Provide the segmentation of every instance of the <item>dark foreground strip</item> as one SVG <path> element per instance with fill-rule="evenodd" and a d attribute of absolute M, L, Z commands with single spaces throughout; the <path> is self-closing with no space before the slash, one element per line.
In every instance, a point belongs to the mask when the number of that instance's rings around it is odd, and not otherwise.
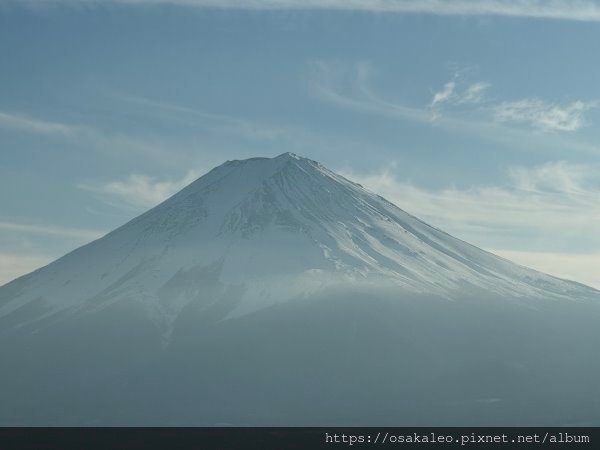
<path fill-rule="evenodd" d="M 511 428 L 233 428 L 227 427 L 205 428 L 12 428 L 0 428 L 0 450 L 69 450 L 73 449 L 82 450 L 100 449 L 113 450 L 162 449 L 166 450 L 189 449 L 246 449 L 277 450 L 292 449 L 385 448 L 417 448 L 463 449 L 486 448 L 490 449 L 519 448 L 559 449 L 568 448 L 600 448 L 600 428 L 579 427 L 559 428 L 531 428 L 527 427 Z"/>

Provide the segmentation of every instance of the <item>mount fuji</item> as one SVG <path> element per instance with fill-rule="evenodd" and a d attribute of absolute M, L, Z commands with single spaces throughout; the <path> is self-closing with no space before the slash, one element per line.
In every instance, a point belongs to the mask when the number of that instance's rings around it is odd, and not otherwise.
<path fill-rule="evenodd" d="M 575 282 L 559 279 L 512 263 L 436 229 L 375 194 L 308 159 L 288 153 L 275 157 L 225 162 L 157 206 L 119 228 L 40 269 L 0 287 L 0 425 L 596 425 L 600 425 L 600 326 L 600 292 Z"/>

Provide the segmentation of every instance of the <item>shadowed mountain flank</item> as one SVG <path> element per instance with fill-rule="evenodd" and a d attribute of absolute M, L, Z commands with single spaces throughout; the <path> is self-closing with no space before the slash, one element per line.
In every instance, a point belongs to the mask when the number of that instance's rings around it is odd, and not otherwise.
<path fill-rule="evenodd" d="M 43 268 L 0 287 L 1 425 L 318 425 L 599 425 L 600 403 L 589 394 L 600 389 L 600 362 L 595 348 L 600 340 L 600 293 L 591 288 L 516 265 L 436 229 L 375 194 L 308 159 L 287 152 L 277 157 L 230 161 L 214 169 L 162 203 L 101 238 L 70 253 Z"/>

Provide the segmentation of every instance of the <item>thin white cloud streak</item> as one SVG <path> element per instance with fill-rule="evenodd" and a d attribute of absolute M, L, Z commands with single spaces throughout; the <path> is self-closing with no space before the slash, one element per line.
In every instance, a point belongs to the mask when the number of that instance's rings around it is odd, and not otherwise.
<path fill-rule="evenodd" d="M 80 184 L 79 188 L 97 193 L 110 204 L 116 205 L 120 202 L 136 209 L 153 207 L 165 200 L 198 178 L 203 171 L 189 171 L 181 180 L 160 180 L 155 177 L 139 174 L 131 174 L 123 180 L 115 180 L 100 185 Z"/>
<path fill-rule="evenodd" d="M 451 82 L 446 83 L 440 91 L 435 93 L 433 98 L 431 102 L 431 106 L 433 107 L 439 104 L 447 102 L 451 99 L 454 94 L 454 91 L 456 87 L 456 83 L 453 81 L 449 81 Z"/>
<path fill-rule="evenodd" d="M 509 170 L 509 175 L 516 190 L 538 194 L 549 193 L 553 195 L 583 196 L 595 200 L 598 195 L 600 195 L 600 190 L 595 191 L 586 187 L 587 181 L 593 179 L 597 176 L 597 168 L 585 165 L 569 164 L 563 161 L 549 163 L 533 168 L 514 167 Z"/>
<path fill-rule="evenodd" d="M 507 101 L 485 108 L 479 108 L 480 112 L 486 114 L 491 109 L 492 120 L 501 123 L 523 124 L 535 129 L 544 131 L 565 132 L 576 131 L 586 125 L 585 112 L 598 106 L 598 101 L 590 101 L 586 102 L 579 100 L 564 104 L 551 103 L 537 98 L 527 98 L 514 101 Z M 457 83 L 458 73 L 454 80 L 447 82 L 440 91 L 435 93 L 429 107 L 433 108 L 449 105 L 481 104 L 484 100 L 486 91 L 492 86 L 487 82 L 478 82 L 470 85 L 461 92 Z M 439 112 L 436 110 L 436 118 L 439 118 Z"/>
<path fill-rule="evenodd" d="M 22 4 L 32 7 L 43 7 L 61 4 L 75 6 L 128 5 L 175 5 L 185 7 L 244 10 L 265 10 L 269 11 L 286 10 L 318 10 L 351 11 L 382 13 L 411 13 L 456 16 L 499 16 L 595 22 L 600 21 L 600 6 L 597 1 L 587 0 L 473 0 L 12 0 L 12 4 Z"/>
<path fill-rule="evenodd" d="M 105 231 L 53 226 L 17 223 L 13 222 L 0 221 L 0 230 L 5 231 L 9 231 L 21 233 L 27 233 L 59 237 L 86 240 L 94 240 L 104 235 Z"/>
<path fill-rule="evenodd" d="M 560 277 L 565 277 L 596 286 L 600 286 L 600 274 L 597 262 L 600 257 L 600 240 L 598 234 L 598 224 L 600 220 L 600 184 L 596 174 L 599 168 L 558 162 L 554 162 L 531 168 L 513 168 L 508 175 L 509 184 L 505 186 L 475 186 L 464 189 L 449 187 L 436 190 L 423 188 L 406 181 L 399 180 L 389 168 L 370 174 L 358 174 L 350 170 L 340 171 L 344 176 L 383 196 L 408 212 L 465 240 L 493 250 L 502 256 L 518 255 L 515 261 Z M 543 261 L 545 252 L 540 252 L 538 246 L 547 250 L 551 246 L 564 247 L 575 242 L 581 244 L 591 252 L 587 255 L 558 251 L 548 252 L 555 255 L 565 255 L 563 260 L 558 256 Z M 523 244 L 523 236 L 529 236 L 531 248 Z M 576 261 L 572 267 L 564 267 L 570 261 Z"/>
<path fill-rule="evenodd" d="M 353 111 L 384 116 L 393 119 L 402 119 L 425 123 L 431 123 L 436 116 L 428 109 L 397 104 L 381 99 L 372 93 L 369 84 L 370 73 L 374 70 L 368 62 L 360 62 L 350 67 L 346 65 L 322 61 L 313 61 L 310 65 L 311 79 L 309 85 L 309 91 L 316 98 L 334 105 Z M 348 71 L 354 71 L 354 78 L 351 82 L 350 92 L 343 92 L 340 80 L 348 76 Z"/>
<path fill-rule="evenodd" d="M 600 189 L 590 184 L 598 168 L 592 168 L 560 162 L 553 162 L 532 169 L 518 168 L 512 169 L 509 174 L 510 183 L 507 187 L 493 186 L 476 186 L 466 189 L 451 187 L 438 190 L 425 189 L 405 181 L 401 181 L 388 169 L 369 174 L 361 175 L 348 171 L 343 171 L 344 175 L 360 183 L 369 189 L 382 195 L 409 212 L 436 224 L 449 226 L 455 230 L 463 230 L 463 235 L 478 230 L 510 232 L 521 236 L 523 231 L 542 233 L 553 240 L 558 232 L 564 237 L 590 237 L 590 242 L 598 241 L 597 226 L 600 220 Z"/>
<path fill-rule="evenodd" d="M 598 269 L 600 266 L 600 253 L 596 254 L 572 253 L 540 252 L 532 252 L 509 250 L 498 250 L 492 249 L 491 251 L 496 254 L 524 266 L 529 267 L 564 279 L 575 280 L 600 290 L 600 272 Z"/>
<path fill-rule="evenodd" d="M 127 96 L 123 96 L 119 98 L 124 101 L 168 114 L 171 119 L 177 118 L 182 122 L 197 126 L 199 122 L 209 123 L 213 131 L 218 130 L 224 132 L 241 136 L 249 139 L 262 140 L 277 140 L 289 135 L 291 133 L 299 133 L 302 131 L 298 128 L 286 126 L 275 126 L 235 116 L 219 114 L 170 103 L 141 97 Z"/>
<path fill-rule="evenodd" d="M 93 150 L 103 153 L 111 153 L 120 157 L 124 154 L 137 154 L 146 158 L 151 158 L 164 164 L 176 160 L 178 153 L 173 150 L 178 146 L 172 142 L 162 143 L 160 138 L 150 138 L 120 133 L 107 132 L 92 126 L 79 124 L 71 124 L 54 121 L 44 120 L 27 114 L 10 112 L 0 111 L 0 132 L 4 129 L 10 132 L 24 133 L 33 136 L 56 139 L 69 142 L 82 147 L 86 151 Z"/>
<path fill-rule="evenodd" d="M 83 130 L 82 128 L 77 126 L 37 119 L 26 115 L 11 113 L 4 111 L 0 111 L 0 127 L 6 128 L 20 132 L 49 135 L 70 136 Z"/>
<path fill-rule="evenodd" d="M 468 103 L 475 104 L 482 102 L 484 99 L 486 91 L 491 87 L 491 83 L 485 82 L 478 82 L 470 85 L 466 89 L 458 99 L 456 103 L 463 104 Z"/>
<path fill-rule="evenodd" d="M 456 79 L 446 83 L 440 91 L 434 93 L 432 100 L 430 104 L 430 108 L 439 108 L 445 105 L 473 105 L 481 103 L 484 100 L 486 91 L 491 87 L 491 84 L 487 82 L 477 82 L 472 84 L 461 90 L 460 90 L 457 82 Z M 440 115 L 436 113 L 436 118 Z"/>
<path fill-rule="evenodd" d="M 539 99 L 523 99 L 518 101 L 504 102 L 494 107 L 494 119 L 500 122 L 508 122 L 525 124 L 530 125 L 535 128 L 547 131 L 575 131 L 581 128 L 586 124 L 584 114 L 588 110 L 597 107 L 597 102 L 591 102 L 575 101 L 571 103 L 563 105 L 549 103 Z"/>
<path fill-rule="evenodd" d="M 0 286 L 5 284 L 24 274 L 29 273 L 51 262 L 54 258 L 47 255 L 26 255 L 10 253 L 0 253 Z"/>
<path fill-rule="evenodd" d="M 273 155 L 281 153 L 282 149 L 301 154 L 311 151 L 316 154 L 320 152 L 335 153 L 343 156 L 349 151 L 362 151 L 367 144 L 374 150 L 377 146 L 372 142 L 365 142 L 336 133 L 331 133 L 324 130 L 317 130 L 301 125 L 285 123 L 272 124 L 233 115 L 219 114 L 199 109 L 154 99 L 116 94 L 114 95 L 131 109 L 131 105 L 136 105 L 141 107 L 131 111 L 132 114 L 148 115 L 171 121 L 176 124 L 193 127 L 194 132 L 201 128 L 205 129 L 210 133 L 219 133 L 221 138 L 240 138 L 244 141 L 242 145 L 238 143 L 224 145 L 225 150 L 217 155 L 213 150 L 206 151 L 211 155 L 209 162 L 206 158 L 202 161 L 202 168 L 212 167 L 222 162 L 224 152 L 232 158 L 241 158 L 253 156 L 248 154 L 249 149 L 257 142 L 261 144 L 259 151 L 264 153 L 268 148 L 275 149 Z M 267 143 L 269 147 L 262 146 Z"/>
<path fill-rule="evenodd" d="M 374 93 L 368 80 L 374 70 L 369 63 L 359 62 L 352 65 L 325 61 L 314 61 L 309 65 L 310 75 L 309 92 L 317 99 L 335 106 L 360 113 L 376 115 L 392 120 L 417 122 L 449 132 L 468 134 L 533 151 L 545 150 L 549 148 L 581 152 L 596 155 L 600 154 L 600 149 L 598 145 L 570 137 L 566 139 L 555 133 L 544 137 L 544 130 L 536 128 L 534 133 L 522 126 L 510 124 L 494 119 L 494 105 L 478 106 L 475 101 L 470 102 L 476 107 L 469 111 L 447 108 L 443 115 L 439 107 L 431 107 L 430 103 L 425 107 L 410 106 L 390 101 Z M 465 103 L 467 89 L 459 95 L 454 92 L 446 99 L 449 107 L 451 98 L 454 104 Z M 481 99 L 490 84 L 481 81 L 473 90 Z"/>

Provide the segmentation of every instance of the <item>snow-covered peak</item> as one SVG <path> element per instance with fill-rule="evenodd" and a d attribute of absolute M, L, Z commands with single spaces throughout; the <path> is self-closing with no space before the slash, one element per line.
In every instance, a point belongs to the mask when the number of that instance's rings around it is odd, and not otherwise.
<path fill-rule="evenodd" d="M 377 195 L 329 170 L 317 162 L 288 153 L 275 157 L 228 161 L 212 170 L 164 202 L 102 238 L 78 249 L 44 268 L 0 288 L 0 317 L 15 314 L 34 303 L 43 317 L 65 310 L 97 310 L 122 301 L 136 302 L 167 332 L 186 305 L 200 300 L 214 302 L 231 289 L 239 289 L 244 293 L 229 316 L 243 314 L 338 284 L 355 283 L 368 286 L 390 286 L 405 291 L 432 294 L 455 300 L 473 289 L 513 298 L 578 300 L 598 296 L 598 291 L 518 266 L 475 247 L 428 225 Z"/>
<path fill-rule="evenodd" d="M 241 231 L 247 235 L 250 229 L 257 229 L 280 221 L 292 220 L 299 228 L 308 216 L 313 216 L 314 221 L 323 220 L 328 217 L 335 221 L 352 220 L 352 216 L 336 218 L 332 209 L 343 204 L 351 208 L 352 198 L 368 194 L 356 185 L 330 171 L 315 161 L 289 153 L 285 153 L 273 158 L 256 158 L 228 161 L 212 170 L 160 205 L 134 220 L 122 228 L 140 227 L 142 223 L 145 230 L 153 229 L 158 233 L 167 228 L 174 232 L 184 232 L 194 228 L 201 228 L 204 233 L 213 236 Z M 304 219 L 300 220 L 299 213 L 304 213 Z M 352 192 L 359 189 L 363 192 Z"/>
<path fill-rule="evenodd" d="M 299 168 L 306 170 L 317 170 L 322 167 L 319 163 L 306 158 L 303 158 L 288 152 L 272 158 L 260 157 L 251 158 L 243 160 L 229 160 L 209 172 L 184 189 L 184 192 L 195 190 L 201 190 L 215 183 L 225 182 L 230 184 L 231 191 L 235 191 L 240 194 L 249 193 L 252 188 L 259 184 L 280 173 Z"/>

